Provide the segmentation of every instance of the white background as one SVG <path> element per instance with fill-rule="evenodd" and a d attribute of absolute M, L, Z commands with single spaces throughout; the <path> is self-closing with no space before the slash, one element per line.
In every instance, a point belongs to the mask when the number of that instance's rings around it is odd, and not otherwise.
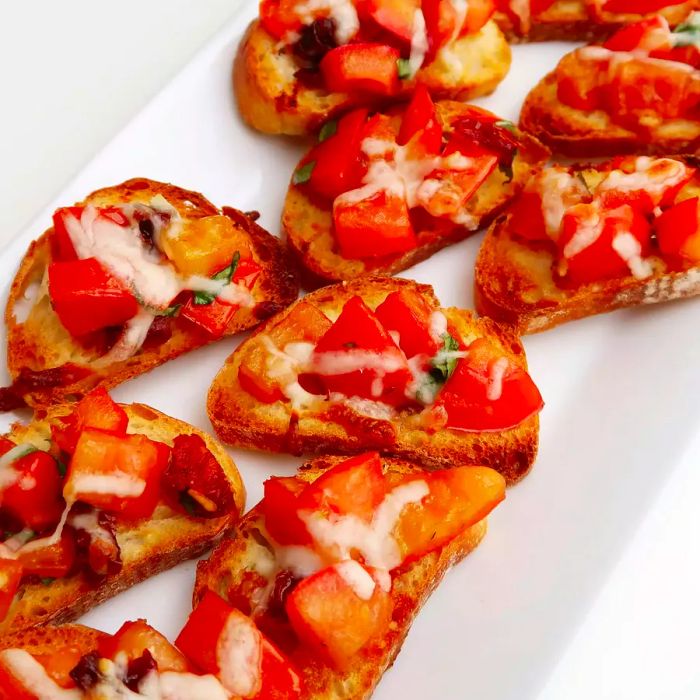
<path fill-rule="evenodd" d="M 0 244 L 6 244 L 129 119 L 236 10 L 236 0 L 122 0 L 118 3 L 85 0 L 5 3 L 0 29 Z M 696 507 L 700 491 L 700 439 L 668 482 L 572 643 L 561 658 L 539 700 L 687 700 L 700 698 L 700 508 Z M 89 103 L 75 101 L 86 84 L 92 86 Z M 465 635 L 478 643 L 479 630 L 465 630 Z M 464 678 L 464 697 L 469 697 L 469 680 Z M 596 518 L 594 506 L 589 517 Z"/>

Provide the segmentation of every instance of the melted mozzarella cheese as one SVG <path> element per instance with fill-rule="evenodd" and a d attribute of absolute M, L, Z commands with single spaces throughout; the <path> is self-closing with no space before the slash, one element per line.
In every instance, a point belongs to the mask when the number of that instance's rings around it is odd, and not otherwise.
<path fill-rule="evenodd" d="M 612 247 L 627 264 L 633 276 L 638 279 L 643 279 L 652 275 L 653 269 L 649 261 L 643 259 L 641 255 L 642 249 L 639 241 L 631 232 L 622 232 L 615 235 L 612 242 Z"/>
<path fill-rule="evenodd" d="M 159 675 L 159 688 L 163 700 L 229 700 L 230 696 L 219 680 L 213 675 L 200 676 L 188 673 L 164 672 Z"/>
<path fill-rule="evenodd" d="M 503 389 L 503 381 L 509 364 L 507 358 L 502 357 L 491 364 L 488 380 L 487 389 L 487 399 L 491 401 L 496 401 L 501 398 Z"/>
<path fill-rule="evenodd" d="M 308 369 L 314 349 L 313 343 L 299 342 L 288 343 L 281 351 L 268 336 L 263 336 L 261 340 L 267 351 L 266 366 L 266 374 L 272 379 L 277 379 L 282 386 L 282 393 L 291 403 L 295 411 L 310 409 L 318 404 L 320 397 L 308 392 L 299 384 L 298 379 L 300 373 Z"/>
<path fill-rule="evenodd" d="M 691 65 L 677 61 L 652 57 L 643 49 L 631 51 L 613 51 L 600 46 L 587 46 L 576 50 L 577 55 L 581 60 L 597 62 L 609 62 L 612 69 L 619 65 L 630 61 L 635 60 L 662 68 L 668 71 L 691 74 L 697 70 Z"/>
<path fill-rule="evenodd" d="M 516 16 L 520 24 L 519 29 L 521 33 L 525 34 L 529 32 L 531 23 L 530 0 L 508 0 L 508 5 L 513 15 Z"/>
<path fill-rule="evenodd" d="M 143 345 L 156 316 L 148 310 L 142 308 L 136 315 L 127 321 L 117 341 L 108 352 L 95 362 L 96 366 L 101 367 L 106 367 L 115 363 L 125 361 L 134 355 Z"/>
<path fill-rule="evenodd" d="M 0 493 L 17 482 L 20 475 L 14 467 L 14 463 L 19 459 L 35 450 L 35 446 L 27 443 L 13 446 L 10 450 L 0 457 Z"/>
<path fill-rule="evenodd" d="M 295 576 L 299 578 L 305 578 L 323 568 L 323 563 L 317 553 L 308 547 L 293 545 L 288 546 L 280 546 L 275 548 L 275 553 L 278 565 L 283 570 L 289 570 Z"/>
<path fill-rule="evenodd" d="M 447 333 L 447 319 L 443 312 L 439 310 L 436 310 L 431 313 L 429 321 L 430 335 L 436 342 L 441 343 L 445 334 Z"/>
<path fill-rule="evenodd" d="M 40 281 L 35 281 L 28 284 L 23 293 L 14 304 L 12 308 L 12 313 L 15 320 L 18 324 L 25 323 L 36 303 L 41 297 L 45 291 L 44 284 Z"/>
<path fill-rule="evenodd" d="M 230 614 L 219 637 L 217 644 L 217 660 L 219 668 L 219 676 L 224 687 L 236 696 L 252 697 L 259 691 L 262 681 L 261 673 L 262 661 L 262 642 L 261 635 L 252 621 L 240 614 Z"/>
<path fill-rule="evenodd" d="M 145 480 L 138 478 L 119 470 L 106 474 L 88 474 L 72 476 L 67 485 L 66 492 L 66 498 L 77 497 L 81 494 L 91 493 L 111 495 L 124 498 L 134 498 L 143 494 L 146 486 Z"/>
<path fill-rule="evenodd" d="M 547 235 L 555 241 L 558 237 L 560 232 L 562 220 L 567 208 L 578 196 L 586 193 L 586 187 L 581 180 L 564 169 L 555 166 L 542 171 L 538 177 L 537 186 L 542 198 L 542 211 Z"/>
<path fill-rule="evenodd" d="M 335 22 L 335 37 L 338 44 L 342 45 L 347 43 L 359 32 L 360 24 L 356 9 L 352 0 L 307 0 L 295 6 L 295 12 L 304 24 L 309 25 L 315 20 L 320 11 L 328 11 L 328 16 Z"/>
<path fill-rule="evenodd" d="M 374 593 L 376 587 L 376 583 L 371 574 L 357 561 L 351 559 L 339 563 L 334 566 L 335 571 L 352 590 L 359 599 L 367 601 L 371 599 Z"/>
<path fill-rule="evenodd" d="M 411 45 L 409 59 L 409 67 L 411 77 L 415 75 L 424 63 L 429 46 L 425 19 L 421 8 L 415 10 L 413 19 Z"/>
<path fill-rule="evenodd" d="M 605 222 L 598 211 L 593 210 L 589 216 L 580 220 L 575 233 L 563 248 L 563 256 L 566 258 L 572 258 L 595 243 L 603 232 Z"/>
<path fill-rule="evenodd" d="M 372 371 L 381 376 L 395 372 L 405 367 L 405 360 L 401 352 L 397 349 L 391 349 L 381 353 L 374 351 L 351 348 L 345 351 L 332 351 L 315 353 L 312 359 L 310 367 L 313 372 L 323 376 L 331 376 L 350 373 L 357 371 Z"/>
<path fill-rule="evenodd" d="M 21 649 L 7 649 L 0 652 L 2 663 L 8 670 L 24 687 L 28 691 L 41 700 L 79 700 L 84 696 L 79 689 L 64 689 L 58 686 L 50 677 L 43 666 L 30 654 L 26 651 Z"/>
<path fill-rule="evenodd" d="M 686 180 L 688 170 L 684 164 L 677 160 L 669 158 L 654 158 L 646 156 L 641 156 L 635 159 L 635 169 L 631 174 L 620 170 L 612 170 L 598 186 L 597 193 L 613 190 L 623 192 L 644 191 L 651 196 L 654 207 L 658 205 L 666 192 Z"/>

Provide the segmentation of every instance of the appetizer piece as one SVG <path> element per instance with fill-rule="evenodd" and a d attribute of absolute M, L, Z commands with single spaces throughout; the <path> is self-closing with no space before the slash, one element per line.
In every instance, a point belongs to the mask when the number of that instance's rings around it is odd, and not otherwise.
<path fill-rule="evenodd" d="M 665 18 L 673 26 L 682 23 L 691 11 L 698 7 L 697 0 L 496 0 L 496 11 L 494 19 L 510 40 L 520 41 L 573 40 L 584 41 L 605 38 L 625 25 L 643 20 L 657 13 Z"/>
<path fill-rule="evenodd" d="M 0 548 L 0 631 L 24 629 L 53 621 L 68 621 L 140 581 L 206 551 L 241 515 L 246 494 L 236 467 L 221 445 L 201 431 L 142 404 L 116 405 L 103 388 L 98 388 L 74 405 L 57 405 L 27 425 L 14 424 L 12 432 L 0 439 L 0 520 L 3 532 Z"/>
<path fill-rule="evenodd" d="M 514 332 L 487 319 L 475 319 L 471 312 L 455 309 L 441 309 L 431 287 L 406 280 L 375 276 L 324 288 L 308 295 L 267 323 L 235 350 L 216 377 L 209 392 L 207 410 L 215 430 L 222 440 L 237 446 L 294 453 L 356 453 L 372 448 L 435 468 L 463 464 L 485 464 L 502 472 L 511 483 L 527 473 L 535 458 L 538 441 L 538 413 L 543 406 L 540 393 L 527 372 L 524 350 Z"/>
<path fill-rule="evenodd" d="M 625 27 L 601 45 L 593 45 L 577 49 L 563 57 L 554 71 L 547 75 L 527 96 L 521 111 L 520 128 L 534 135 L 558 153 L 581 157 L 616 155 L 622 153 L 655 154 L 696 153 L 700 147 L 700 15 L 697 11 L 683 24 L 672 31 L 666 19 L 659 16 Z"/>
<path fill-rule="evenodd" d="M 199 194 L 150 180 L 136 179 L 92 193 L 79 205 L 58 209 L 53 218 L 53 227 L 32 243 L 13 282 L 5 314 L 8 336 L 8 365 L 14 385 L 0 392 L 0 410 L 53 403 L 72 395 L 81 395 L 99 383 L 109 388 L 208 342 L 250 328 L 295 300 L 299 289 L 287 256 L 278 240 L 255 224 L 252 217 L 226 206 L 221 212 Z"/>
<path fill-rule="evenodd" d="M 623 156 L 601 165 L 552 166 L 542 170 L 485 237 L 476 262 L 475 285 L 477 311 L 498 320 L 516 324 L 522 333 L 534 333 L 570 320 L 629 306 L 654 303 L 700 294 L 700 180 L 694 158 L 662 158 Z"/>
<path fill-rule="evenodd" d="M 434 105 L 426 88 L 418 85 L 411 102 L 403 110 L 370 115 L 366 108 L 355 109 L 336 122 L 328 122 L 321 131 L 321 141 L 302 159 L 293 176 L 284 207 L 282 220 L 288 243 L 307 272 L 306 284 L 349 279 L 371 273 L 395 273 L 427 258 L 440 249 L 469 236 L 498 212 L 532 175 L 538 163 L 543 162 L 549 153 L 535 140 L 484 109 L 445 100 Z"/>
<path fill-rule="evenodd" d="M 362 700 L 368 698 L 395 658 L 416 615 L 450 567 L 476 548 L 486 531 L 486 515 L 505 498 L 504 478 L 490 468 L 454 465 L 452 469 L 430 472 L 400 459 L 381 459 L 375 452 L 350 458 L 320 457 L 304 465 L 295 477 L 267 479 L 262 502 L 242 519 L 232 537 L 221 542 L 208 561 L 199 563 L 193 601 L 202 605 L 214 592 L 253 617 L 260 629 L 285 653 L 300 673 L 304 699 Z"/>
<path fill-rule="evenodd" d="M 381 105 L 409 97 L 417 84 L 424 84 L 435 97 L 464 100 L 492 92 L 508 71 L 511 59 L 510 48 L 500 30 L 490 19 L 494 9 L 493 0 L 427 0 L 341 0 L 337 2 L 306 0 L 260 0 L 260 18 L 252 23 L 240 44 L 234 66 L 233 82 L 240 112 L 248 124 L 265 133 L 298 135 L 313 132 L 326 120 L 357 106 Z"/>
<path fill-rule="evenodd" d="M 81 625 L 52 626 L 6 635 L 0 639 L 0 700 L 101 700 L 146 698 L 153 700 L 291 700 L 302 697 L 299 674 L 290 663 L 258 629 L 251 619 L 210 592 L 193 612 L 174 644 L 143 620 L 127 621 L 113 636 Z"/>

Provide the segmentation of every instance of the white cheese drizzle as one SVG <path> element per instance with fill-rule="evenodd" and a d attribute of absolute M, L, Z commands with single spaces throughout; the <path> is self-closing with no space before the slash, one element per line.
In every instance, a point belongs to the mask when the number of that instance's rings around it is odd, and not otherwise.
<path fill-rule="evenodd" d="M 650 262 L 642 258 L 641 254 L 642 250 L 639 240 L 630 232 L 620 232 L 615 235 L 612 242 L 612 246 L 615 251 L 625 262 L 628 266 L 633 276 L 638 279 L 645 279 L 653 274 L 653 268 Z"/>
<path fill-rule="evenodd" d="M 357 561 L 351 559 L 340 562 L 334 565 L 334 569 L 347 585 L 352 589 L 356 596 L 362 600 L 367 601 L 371 599 L 374 593 L 376 587 L 376 583 L 371 574 Z"/>
<path fill-rule="evenodd" d="M 412 28 L 411 46 L 409 58 L 409 63 L 410 77 L 414 76 L 424 63 L 427 52 L 429 48 L 425 19 L 421 8 L 417 8 L 414 13 Z"/>
<path fill-rule="evenodd" d="M 251 697 L 259 692 L 262 682 L 262 636 L 250 619 L 239 613 L 231 613 L 227 619 L 218 640 L 216 653 L 219 669 L 219 677 L 224 687 L 236 696 Z"/>

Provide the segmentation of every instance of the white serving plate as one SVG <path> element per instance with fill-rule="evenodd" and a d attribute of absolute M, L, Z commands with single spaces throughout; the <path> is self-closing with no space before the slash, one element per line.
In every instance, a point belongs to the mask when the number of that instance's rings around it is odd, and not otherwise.
<path fill-rule="evenodd" d="M 531 372 L 544 395 L 540 455 L 530 476 L 512 490 L 490 519 L 490 533 L 480 548 L 449 574 L 415 623 L 399 658 L 377 689 L 376 700 L 430 698 L 496 700 L 526 700 L 537 695 L 671 470 L 681 459 L 700 423 L 700 375 L 694 371 L 699 336 L 696 300 L 587 319 L 525 340 Z M 238 118 L 230 86 L 231 63 L 239 37 L 257 9 L 251 0 L 193 61 L 122 131 L 0 257 L 4 297 L 26 244 L 48 226 L 53 209 L 80 199 L 94 189 L 137 176 L 160 179 L 203 192 L 213 203 L 262 211 L 261 225 L 278 232 L 281 207 L 289 176 L 305 145 L 289 139 L 262 136 L 247 129 Z M 204 399 L 211 379 L 240 339 L 234 337 L 190 354 L 115 389 L 117 401 L 142 401 L 208 430 Z M 170 636 L 176 635 L 188 613 L 195 566 L 190 562 L 137 586 L 86 615 L 81 621 L 112 632 L 126 619 L 143 617 Z M 472 269 L 480 236 L 439 253 L 403 274 L 433 285 L 443 304 L 468 307 L 472 304 Z M 553 43 L 514 47 L 513 69 L 495 94 L 479 103 L 514 121 L 525 93 L 572 45 Z M 247 486 L 250 506 L 260 498 L 262 481 L 272 474 L 292 474 L 301 459 L 231 449 Z M 15 417 L 6 414 L 3 427 Z"/>

